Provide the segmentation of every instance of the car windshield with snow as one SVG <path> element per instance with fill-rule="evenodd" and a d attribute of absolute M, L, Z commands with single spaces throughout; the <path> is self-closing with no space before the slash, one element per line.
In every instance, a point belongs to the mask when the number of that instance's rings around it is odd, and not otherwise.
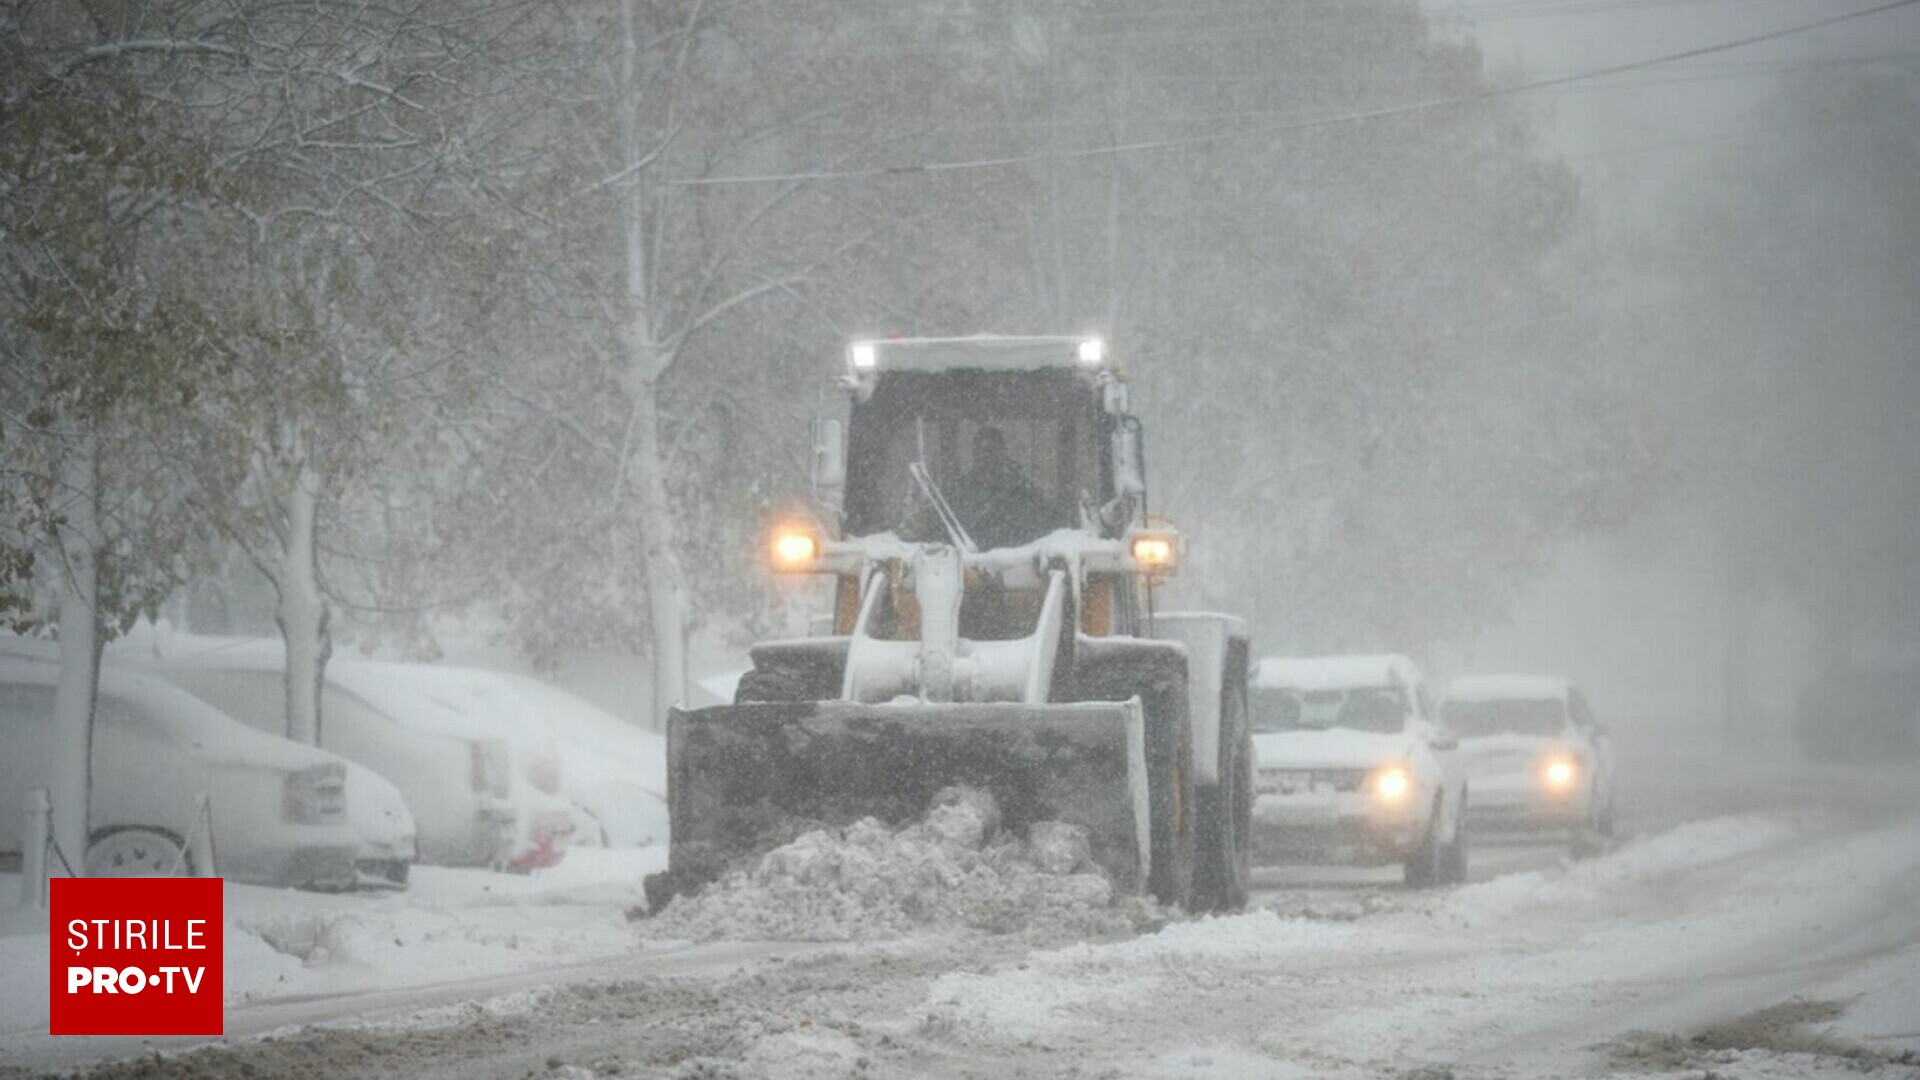
<path fill-rule="evenodd" d="M 1560 734 L 1567 725 L 1564 703 L 1557 699 L 1519 699 L 1459 701 L 1448 699 L 1444 709 L 1446 723 L 1464 739 L 1509 734 L 1548 736 Z"/>
<path fill-rule="evenodd" d="M 1258 686 L 1250 689 L 1250 709 L 1255 733 L 1338 728 L 1376 732 L 1392 732 L 1403 729 L 1409 714 L 1405 692 L 1398 686 L 1374 687 L 1295 689 L 1280 686 Z"/>

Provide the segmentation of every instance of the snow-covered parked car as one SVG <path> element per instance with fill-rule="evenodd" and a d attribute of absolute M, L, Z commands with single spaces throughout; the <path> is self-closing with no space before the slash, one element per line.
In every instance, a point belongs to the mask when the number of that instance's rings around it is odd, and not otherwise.
<path fill-rule="evenodd" d="M 565 795 L 584 814 L 585 835 L 577 835 L 574 842 L 612 847 L 637 847 L 668 843 L 665 746 L 662 737 L 622 720 L 586 700 L 535 677 L 508 673 L 474 672 L 476 676 L 501 682 L 504 693 L 486 695 L 486 701 L 504 721 L 533 717 L 551 729 L 562 761 Z"/>
<path fill-rule="evenodd" d="M 320 745 L 379 772 L 399 788 L 417 823 L 420 862 L 444 865 L 478 865 L 525 871 L 558 863 L 574 828 L 572 809 L 563 795 L 563 769 L 558 749 L 547 728 L 536 723 L 508 724 L 483 705 L 486 694 L 499 691 L 455 668 L 338 658 L 328 663 L 322 694 Z M 281 650 L 277 642 L 256 641 L 237 644 L 188 645 L 153 663 L 155 671 L 253 727 L 270 732 L 285 731 L 286 707 Z"/>
<path fill-rule="evenodd" d="M 1439 721 L 1419 668 L 1402 655 L 1264 659 L 1257 664 L 1249 691 L 1250 716 L 1258 766 L 1254 815 L 1255 850 L 1264 860 L 1306 860 L 1360 865 L 1402 863 L 1408 885 L 1464 882 L 1467 870 L 1468 834 L 1464 812 L 1470 794 L 1456 736 Z"/>
<path fill-rule="evenodd" d="M 1574 829 L 1574 842 L 1581 845 L 1589 834 L 1612 835 L 1614 813 L 1614 755 L 1610 739 L 1580 690 L 1563 678 L 1536 675 L 1467 675 L 1455 679 L 1444 696 L 1442 710 L 1447 725 L 1459 736 L 1473 794 L 1472 810 L 1475 821 L 1499 825 Z"/>
<path fill-rule="evenodd" d="M 255 731 L 164 680 L 109 662 L 101 666 L 93 736 L 90 844 L 83 865 L 88 875 L 135 876 L 195 871 L 185 840 L 194 826 L 198 795 L 208 794 L 216 873 L 235 881 L 280 886 L 343 888 L 365 885 L 404 887 L 415 853 L 414 821 L 398 790 L 379 775 L 332 753 Z M 0 807 L 0 851 L 19 854 L 23 843 L 21 814 L 28 791 L 48 786 L 58 736 L 53 713 L 58 661 L 15 641 L 0 656 Z"/>

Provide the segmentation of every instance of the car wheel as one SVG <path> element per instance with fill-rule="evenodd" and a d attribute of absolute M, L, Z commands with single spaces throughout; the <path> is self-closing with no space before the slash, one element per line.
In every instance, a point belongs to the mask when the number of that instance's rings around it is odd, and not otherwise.
<path fill-rule="evenodd" d="M 1444 848 L 1440 877 L 1441 883 L 1458 885 L 1467 883 L 1469 871 L 1469 834 L 1466 798 L 1464 791 L 1458 812 L 1454 840 Z"/>
<path fill-rule="evenodd" d="M 1427 888 L 1440 882 L 1443 870 L 1443 846 L 1439 840 L 1440 808 L 1437 798 L 1424 837 L 1419 847 L 1404 865 L 1404 881 L 1408 888 Z"/>
<path fill-rule="evenodd" d="M 1250 818 L 1252 773 L 1250 741 L 1245 743 L 1233 753 L 1231 766 L 1222 772 L 1221 783 L 1196 790 L 1195 794 L 1202 842 L 1199 861 L 1195 869 L 1195 909 L 1219 913 L 1243 911 L 1248 901 L 1251 864 Z"/>
<path fill-rule="evenodd" d="M 1576 859 L 1593 857 L 1607 853 L 1613 832 L 1613 812 L 1610 793 L 1603 804 L 1599 790 L 1595 788 L 1589 799 L 1589 812 L 1585 820 L 1573 826 L 1570 838 L 1570 855 Z"/>
<path fill-rule="evenodd" d="M 107 829 L 96 833 L 84 860 L 85 873 L 90 877 L 126 877 L 195 876 L 195 870 L 190 853 L 184 851 L 178 839 L 160 830 L 131 826 Z"/>

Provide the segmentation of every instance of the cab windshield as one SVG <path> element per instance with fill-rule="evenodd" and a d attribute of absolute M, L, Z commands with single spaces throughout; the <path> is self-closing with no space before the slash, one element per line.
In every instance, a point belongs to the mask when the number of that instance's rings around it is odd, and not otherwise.
<path fill-rule="evenodd" d="M 1548 736 L 1560 734 L 1565 726 L 1565 711 L 1561 701 L 1554 699 L 1509 699 L 1477 701 L 1448 701 L 1444 707 L 1446 725 L 1463 738 L 1483 737 L 1505 734 Z"/>
<path fill-rule="evenodd" d="M 933 481 L 979 549 L 1016 546 L 1077 523 L 1079 506 L 1096 501 L 1106 486 L 1098 456 L 1099 418 L 1089 386 L 1061 373 L 950 372 L 885 376 L 870 399 L 855 406 L 849 427 L 845 532 L 853 537 L 893 530 L 907 540 L 935 541 L 948 539 L 937 515 L 911 477 L 911 466 L 923 461 Z"/>
<path fill-rule="evenodd" d="M 1399 687 L 1365 687 L 1300 690 L 1280 687 L 1252 687 L 1249 696 L 1252 730 L 1261 733 L 1338 728 L 1383 733 L 1399 732 L 1403 729 L 1408 713 L 1406 694 Z"/>

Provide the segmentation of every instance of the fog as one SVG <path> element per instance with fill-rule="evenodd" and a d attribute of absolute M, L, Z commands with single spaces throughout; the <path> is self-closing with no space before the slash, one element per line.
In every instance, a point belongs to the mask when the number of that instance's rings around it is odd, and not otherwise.
<path fill-rule="evenodd" d="M 143 507 L 124 531 L 126 591 L 109 622 L 153 611 L 194 632 L 264 634 L 303 587 L 237 481 L 255 442 L 291 477 L 327 432 L 315 523 L 324 586 L 301 608 L 302 639 L 323 607 L 339 637 L 398 657 L 477 648 L 542 668 L 648 655 L 663 581 L 686 576 L 680 607 L 702 672 L 727 669 L 742 643 L 796 616 L 757 564 L 767 516 L 802 503 L 804 423 L 849 338 L 866 333 L 1102 332 L 1133 372 L 1155 452 L 1154 493 L 1193 538 L 1193 574 L 1173 588 L 1209 605 L 1237 596 L 1273 652 L 1446 649 L 1484 665 L 1507 662 L 1501 634 L 1534 640 L 1527 617 L 1622 627 L 1629 619 L 1551 610 L 1538 591 L 1693 582 L 1695 616 L 1660 620 L 1676 642 L 1727 636 L 1726 562 L 1742 559 L 1741 606 L 1779 607 L 1812 638 L 1901 655 L 1912 648 L 1911 300 L 1914 11 L 1897 10 L 1622 73 L 1378 120 L 1341 116 L 1575 76 L 1826 20 L 1802 4 L 1204 5 L 1184 15 L 1118 8 L 847 13 L 840 27 L 780 41 L 781 17 L 730 16 L 710 55 L 680 59 L 641 33 L 636 62 L 705 96 L 695 125 L 642 100 L 636 129 L 620 128 L 611 8 L 551 22 L 538 9 L 460 24 L 497 42 L 493 59 L 412 57 L 379 61 L 514 103 L 494 110 L 416 102 L 359 142 L 302 149 L 312 193 L 270 157 L 272 122 L 250 118 L 247 93 L 297 85 L 327 108 L 323 70 L 357 47 L 351 21 L 304 55 L 255 22 L 274 64 L 224 71 L 203 53 L 99 69 L 185 107 L 142 169 L 201 159 L 254 189 L 143 218 L 138 231 L 75 218 L 56 235 L 111 245 L 127 279 L 94 287 L 179 326 L 188 358 L 101 391 L 146 400 L 192 395 L 230 446 L 203 454 L 154 447 L 167 469 L 108 497 Z M 10 351 L 11 601 L 26 625 L 47 625 L 55 597 L 34 476 L 57 476 L 59 454 L 29 455 L 68 392 L 54 353 L 123 330 L 74 319 L 72 300 L 32 283 L 66 259 L 36 240 L 45 265 L 19 263 Z M 227 293 L 184 286 L 235 273 L 246 249 L 264 286 L 334 264 L 333 299 L 309 346 L 263 350 Z M 1635 712 L 1695 713 L 1704 675 L 1599 672 L 1595 693 Z M 31 5 L 13 15 L 22 60 L 54 55 L 95 32 Z M 595 223 L 620 218 L 619 173 L 623 154 L 643 163 L 638 264 Z M 1511 661 L 1584 671 L 1618 630 Z M 12 188 L 22 244 L 57 211 L 24 182 Z M 1766 554 L 1702 553 L 1699 533 L 1766 535 Z M 129 27 L 207 17 L 192 5 L 129 6 Z M 157 409 L 154 442 L 196 441 L 189 410 Z M 651 724 L 662 705 L 638 708 L 633 681 L 594 694 Z M 308 411 L 257 407 L 273 386 L 307 386 Z M 1836 511 L 1877 566 L 1834 553 Z M 467 146 L 456 159 L 394 135 L 431 131 Z M 929 164 L 963 168 L 918 176 L 811 176 Z M 1865 485 L 1846 507 L 1812 507 L 1823 490 Z M 1877 613 L 1843 611 L 1861 590 L 1888 598 Z M 542 113 L 570 93 L 603 113 Z M 309 261 L 258 269 L 278 243 Z M 640 9 L 645 25 L 670 34 L 671 12 Z"/>
<path fill-rule="evenodd" d="M 129 1051 L 48 1036 L 45 925 L 48 877 L 214 874 L 228 879 L 228 1047 L 246 1070 L 384 1072 L 338 1045 L 377 1008 L 497 1007 L 518 1018 L 433 1048 L 395 1034 L 396 1068 L 692 1075 L 1047 1074 L 1049 1059 L 1122 1075 L 1571 1075 L 1697 1071 L 1775 1077 L 1911 1068 L 1920 723 L 1920 0 L 500 0 L 496 1 L 0 0 L 0 891 L 23 899 L 0 925 L 0 1055 L 55 1069 Z M 728 986 L 726 1010 L 630 985 L 588 1006 L 499 996 L 595 985 L 658 962 L 671 988 Z M 1447 688 L 1463 676 L 1461 701 L 1534 724 L 1464 740 L 1446 724 Z M 840 971 L 819 1029 L 789 959 Z M 1406 978 L 1383 1005 L 1343 962 L 1359 954 Z M 250 1035 L 307 1022 L 327 1029 L 295 1050 L 246 1044 Z"/>
<path fill-rule="evenodd" d="M 1851 109 L 1833 97 L 1812 105 L 1832 85 L 1879 80 L 1911 84 L 1914 13 L 1892 11 L 1883 25 L 1836 25 L 1659 72 L 1605 80 L 1541 104 L 1543 138 L 1570 161 L 1607 236 L 1646 251 L 1694 246 L 1688 223 L 1756 188 L 1797 194 L 1799 203 L 1774 202 L 1780 213 L 1856 221 L 1869 230 L 1915 218 L 1914 198 L 1889 187 L 1883 200 L 1862 196 L 1840 177 L 1859 174 L 1810 157 L 1793 158 L 1792 143 L 1856 128 L 1893 147 L 1912 145 L 1913 116 L 1863 97 Z M 1700 502 L 1732 479 L 1682 469 L 1674 495 L 1628 530 L 1577 545 L 1502 627 L 1453 643 L 1463 662 L 1577 671 L 1625 722 L 1724 727 L 1743 711 L 1773 737 L 1821 663 L 1820 638 L 1832 628 L 1788 566 L 1765 576 L 1730 610 L 1725 556 L 1713 553 L 1712 530 L 1738 527 Z M 1916 364 L 1910 348 L 1876 365 L 1871 342 L 1903 323 L 1905 302 L 1883 296 L 1880 258 L 1853 236 L 1806 220 L 1803 231 L 1772 213 L 1753 232 L 1797 232 L 1811 242 L 1830 241 L 1829 257 L 1848 268 L 1821 277 L 1819 293 L 1780 306 L 1757 326 L 1732 300 L 1688 306 L 1694 334 L 1715 337 L 1760 330 L 1761 340 L 1796 342 L 1798 360 L 1777 361 L 1853 383 L 1855 390 L 1814 413 L 1805 402 L 1772 417 L 1743 416 L 1747 447 L 1790 437 L 1784 426 L 1808 421 L 1836 443 L 1874 429 L 1841 485 L 1890 510 L 1889 520 L 1914 520 L 1912 443 L 1901 444 L 1903 424 L 1876 418 L 1881 407 L 1911 412 Z M 1463 18 L 1495 67 L 1544 72 L 1602 66 L 1659 51 L 1742 37 L 1797 22 L 1804 4 L 1647 5 L 1629 12 L 1490 4 L 1491 17 L 1475 18 L 1473 5 L 1439 9 Z M 1845 647 L 1858 663 L 1912 667 L 1916 650 L 1911 565 L 1917 529 L 1897 525 L 1883 538 L 1892 561 L 1876 569 L 1850 555 L 1840 577 L 1869 592 L 1892 590 L 1894 623 Z M 1808 461 L 1748 482 L 1763 501 L 1791 501 L 1787 489 L 1825 472 Z M 1765 383 L 1762 348 L 1723 358 L 1719 394 L 1735 395 L 1745 380 Z M 1842 525 L 1832 517 L 1809 528 L 1789 563 L 1821 562 Z M 1695 273 L 1741 279 L 1755 272 L 1733 252 L 1692 251 Z M 1821 300 L 1862 304 L 1833 327 L 1817 311 Z M 1667 362 L 1707 368 L 1708 358 L 1694 353 Z M 1647 302 L 1648 283 L 1640 279 L 1633 303 Z M 1698 424 L 1680 413 L 1675 428 Z"/>

